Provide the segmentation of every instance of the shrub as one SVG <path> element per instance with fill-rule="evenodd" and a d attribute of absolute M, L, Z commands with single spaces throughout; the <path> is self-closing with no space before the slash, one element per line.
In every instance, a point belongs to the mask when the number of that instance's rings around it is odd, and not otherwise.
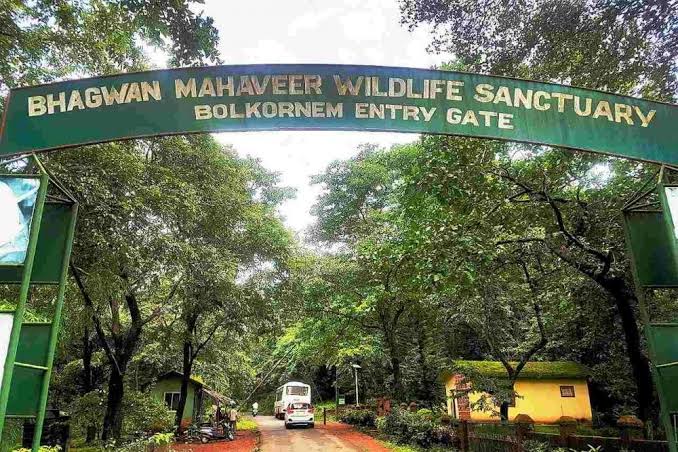
<path fill-rule="evenodd" d="M 369 410 L 361 410 L 353 409 L 351 410 L 347 410 L 341 413 L 340 418 L 341 421 L 348 424 L 366 427 L 374 427 L 376 424 L 376 415 L 373 411 Z"/>
<path fill-rule="evenodd" d="M 430 447 L 435 444 L 448 445 L 452 445 L 454 441 L 454 432 L 450 427 L 436 424 L 433 420 L 433 416 L 431 410 L 419 410 L 424 412 L 413 413 L 401 410 L 393 410 L 388 415 L 381 419 L 378 425 L 379 430 L 387 435 L 393 437 L 395 441 L 401 444 L 414 444 L 426 448 Z"/>
<path fill-rule="evenodd" d="M 98 432 L 100 429 L 105 411 L 106 395 L 105 391 L 100 390 L 96 390 L 87 393 L 78 398 L 70 405 L 69 409 L 71 416 L 71 426 L 74 437 L 85 437 L 88 426 L 95 426 Z"/>
<path fill-rule="evenodd" d="M 24 419 L 13 419 L 11 418 L 6 420 L 2 437 L 3 441 L 0 445 L 0 452 L 9 452 L 21 447 L 22 433 Z"/>
<path fill-rule="evenodd" d="M 427 408 L 422 408 L 417 411 L 416 414 L 421 417 L 425 419 L 433 420 L 434 418 L 434 414 L 432 410 Z"/>
<path fill-rule="evenodd" d="M 547 443 L 537 440 L 526 440 L 523 444 L 523 450 L 526 452 L 577 452 L 577 449 L 570 449 L 559 447 L 555 447 Z"/>
<path fill-rule="evenodd" d="M 52 446 L 54 447 L 46 446 L 40 446 L 39 451 L 40 452 L 59 452 L 62 450 L 60 446 Z M 31 449 L 25 448 L 20 448 L 13 451 L 16 452 L 31 452 Z"/>
<path fill-rule="evenodd" d="M 125 395 L 124 408 L 124 432 L 128 435 L 135 432 L 159 433 L 173 430 L 175 417 L 164 402 L 155 398 L 149 393 L 144 393 L 133 391 L 127 391 Z"/>

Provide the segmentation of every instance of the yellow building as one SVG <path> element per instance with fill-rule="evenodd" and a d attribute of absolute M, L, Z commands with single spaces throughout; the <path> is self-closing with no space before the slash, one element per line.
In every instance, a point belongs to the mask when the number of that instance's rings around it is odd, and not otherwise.
<path fill-rule="evenodd" d="M 568 416 L 584 422 L 591 422 L 592 414 L 587 381 L 589 374 L 588 368 L 573 362 L 528 362 L 520 374 L 514 386 L 516 396 L 509 408 L 509 419 L 514 419 L 517 414 L 527 414 L 537 423 L 553 423 L 563 416 Z M 443 375 L 448 401 L 448 413 L 454 418 L 478 421 L 499 421 L 499 408 L 492 405 L 487 410 L 482 410 L 476 405 L 480 398 L 489 394 L 473 389 L 473 378 L 480 380 L 500 381 L 507 379 L 507 373 L 501 362 L 489 361 L 455 361 L 453 372 L 447 372 Z"/>

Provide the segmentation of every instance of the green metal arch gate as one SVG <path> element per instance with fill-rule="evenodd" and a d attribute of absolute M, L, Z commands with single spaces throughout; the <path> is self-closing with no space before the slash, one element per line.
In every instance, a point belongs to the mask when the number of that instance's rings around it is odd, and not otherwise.
<path fill-rule="evenodd" d="M 0 129 L 0 158 L 124 139 L 190 133 L 269 130 L 340 130 L 389 131 L 470 136 L 556 146 L 669 165 L 678 165 L 678 106 L 563 85 L 460 72 L 390 67 L 343 65 L 241 65 L 158 70 L 60 82 L 11 90 Z M 671 213 L 663 197 L 663 210 L 640 215 L 625 213 L 628 240 L 640 292 L 645 287 L 657 287 L 657 277 L 645 275 L 642 269 L 656 265 L 659 255 L 666 270 L 660 277 L 662 287 L 678 287 L 678 250 L 678 240 L 672 233 Z M 678 324 L 654 325 L 643 315 L 655 377 L 660 394 L 664 425 L 670 437 L 676 435 L 669 414 L 675 412 L 678 421 Z M 33 257 L 40 253 L 39 234 L 47 184 L 51 180 L 46 171 L 41 171 L 41 193 L 32 226 L 28 257 L 22 267 L 0 268 L 0 278 L 22 284 L 22 295 L 16 311 L 0 395 L 0 441 L 8 402 L 17 349 L 21 349 L 20 339 L 27 289 L 41 271 L 40 266 L 32 277 Z M 52 256 L 61 259 L 58 269 L 59 299 L 50 334 L 47 363 L 37 365 L 17 361 L 15 365 L 44 371 L 37 414 L 38 431 L 32 449 L 38 448 L 49 382 L 78 203 L 71 201 L 67 229 L 61 232 L 64 250 Z M 670 441 L 671 452 L 676 452 L 676 441 Z M 54 227 L 48 219 L 46 228 Z M 671 228 L 659 230 L 666 223 Z"/>
<path fill-rule="evenodd" d="M 159 70 L 68 81 L 11 90 L 0 140 L 0 156 L 39 151 L 138 137 L 205 132 L 269 130 L 367 130 L 462 135 L 559 146 L 659 163 L 678 164 L 678 155 L 673 151 L 678 140 L 678 108 L 674 105 L 567 86 L 460 72 L 372 66 L 320 65 L 247 65 Z"/>

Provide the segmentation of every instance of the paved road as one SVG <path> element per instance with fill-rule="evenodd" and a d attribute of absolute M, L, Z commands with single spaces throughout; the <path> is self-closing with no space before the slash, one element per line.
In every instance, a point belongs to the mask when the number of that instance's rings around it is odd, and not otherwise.
<path fill-rule="evenodd" d="M 326 451 L 357 451 L 386 450 L 375 441 L 365 435 L 356 432 L 348 431 L 343 427 L 335 424 L 335 428 L 329 425 L 325 427 L 317 423 L 314 429 L 299 427 L 288 430 L 284 428 L 284 422 L 269 416 L 259 416 L 255 418 L 261 433 L 261 452 L 276 452 L 280 451 L 299 452 Z"/>

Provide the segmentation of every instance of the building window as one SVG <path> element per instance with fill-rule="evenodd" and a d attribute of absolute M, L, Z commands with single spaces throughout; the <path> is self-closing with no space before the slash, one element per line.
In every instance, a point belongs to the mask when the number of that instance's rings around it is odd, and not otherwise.
<path fill-rule="evenodd" d="M 175 411 L 177 411 L 179 404 L 180 397 L 180 393 L 178 392 L 165 392 L 164 395 L 165 402 L 170 410 Z"/>
<path fill-rule="evenodd" d="M 561 397 L 575 397 L 575 393 L 574 386 L 560 386 L 560 389 Z"/>

